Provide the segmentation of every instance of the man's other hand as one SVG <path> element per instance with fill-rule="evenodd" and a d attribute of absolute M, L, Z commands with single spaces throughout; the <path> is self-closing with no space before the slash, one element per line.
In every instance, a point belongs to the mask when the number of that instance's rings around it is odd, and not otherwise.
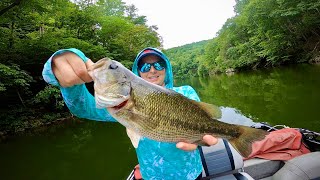
<path fill-rule="evenodd" d="M 178 142 L 176 145 L 176 147 L 182 150 L 189 151 L 191 151 L 197 149 L 198 145 L 194 144 L 187 143 L 183 142 Z M 217 144 L 218 140 L 218 139 L 210 135 L 206 135 L 203 137 L 203 141 L 209 145 L 213 145 Z"/>

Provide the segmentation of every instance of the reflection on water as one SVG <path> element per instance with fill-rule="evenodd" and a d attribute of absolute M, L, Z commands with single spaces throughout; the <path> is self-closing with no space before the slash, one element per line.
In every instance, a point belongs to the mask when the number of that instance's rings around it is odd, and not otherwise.
<path fill-rule="evenodd" d="M 270 69 L 268 70 L 247 72 L 235 74 L 231 76 L 223 75 L 219 75 L 211 77 L 200 78 L 196 77 L 183 80 L 176 80 L 176 85 L 182 85 L 189 84 L 197 91 L 202 101 L 215 104 L 221 107 L 235 108 L 237 113 L 241 112 L 242 115 L 251 119 L 255 122 L 267 122 L 272 125 L 283 124 L 292 127 L 300 127 L 320 132 L 320 123 L 319 119 L 320 115 L 319 107 L 320 97 L 320 66 L 303 65 Z M 228 116 L 228 121 L 233 121 L 229 114 L 235 112 L 225 112 L 225 116 Z"/>
<path fill-rule="evenodd" d="M 252 126 L 254 123 L 251 119 L 245 116 L 240 112 L 234 108 L 226 107 L 220 107 L 222 113 L 222 117 L 219 120 L 227 123 L 234 124 L 242 125 L 247 126 Z"/>
<path fill-rule="evenodd" d="M 137 162 L 134 149 L 126 134 L 124 127 L 117 123 L 110 123 L 90 121 L 84 121 L 83 123 L 69 124 L 59 127 L 48 128 L 46 132 L 32 133 L 18 137 L 14 137 L 5 142 L 0 143 L 0 180 L 23 180 L 27 179 L 38 180 L 64 180 L 97 179 L 125 179 Z"/>

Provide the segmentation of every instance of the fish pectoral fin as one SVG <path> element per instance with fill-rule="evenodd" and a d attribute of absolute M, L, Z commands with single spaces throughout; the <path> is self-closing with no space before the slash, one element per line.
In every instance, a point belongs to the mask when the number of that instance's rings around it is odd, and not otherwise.
<path fill-rule="evenodd" d="M 131 141 L 132 145 L 136 148 L 138 147 L 140 139 L 141 139 L 141 136 L 137 133 L 131 129 L 127 128 L 127 130 L 126 128 L 127 134 Z"/>
<path fill-rule="evenodd" d="M 217 119 L 221 118 L 221 110 L 218 106 L 211 104 L 202 102 L 192 101 L 195 103 L 199 106 L 206 112 L 208 113 L 211 118 Z"/>

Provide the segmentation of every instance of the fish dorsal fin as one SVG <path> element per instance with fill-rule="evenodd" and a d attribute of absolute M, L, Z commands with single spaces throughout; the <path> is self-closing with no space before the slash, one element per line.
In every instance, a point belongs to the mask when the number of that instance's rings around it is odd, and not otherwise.
<path fill-rule="evenodd" d="M 222 115 L 220 108 L 218 106 L 211 104 L 203 102 L 192 101 L 200 107 L 206 112 L 208 113 L 211 118 L 217 119 L 221 118 L 221 113 Z"/>

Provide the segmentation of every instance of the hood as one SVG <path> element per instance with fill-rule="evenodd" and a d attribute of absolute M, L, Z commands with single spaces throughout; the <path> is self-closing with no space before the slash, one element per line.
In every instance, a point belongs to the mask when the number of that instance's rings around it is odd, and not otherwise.
<path fill-rule="evenodd" d="M 165 87 L 171 89 L 173 88 L 173 77 L 172 68 L 171 64 L 169 60 L 166 56 L 165 54 L 164 54 L 158 49 L 150 47 L 148 47 L 139 52 L 135 59 L 134 64 L 133 62 L 132 72 L 138 76 L 140 76 L 138 70 L 138 64 L 141 59 L 146 56 L 152 54 L 157 56 L 161 58 L 165 61 L 166 65 L 166 70 L 165 83 Z M 147 51 L 150 50 L 152 51 Z"/>

